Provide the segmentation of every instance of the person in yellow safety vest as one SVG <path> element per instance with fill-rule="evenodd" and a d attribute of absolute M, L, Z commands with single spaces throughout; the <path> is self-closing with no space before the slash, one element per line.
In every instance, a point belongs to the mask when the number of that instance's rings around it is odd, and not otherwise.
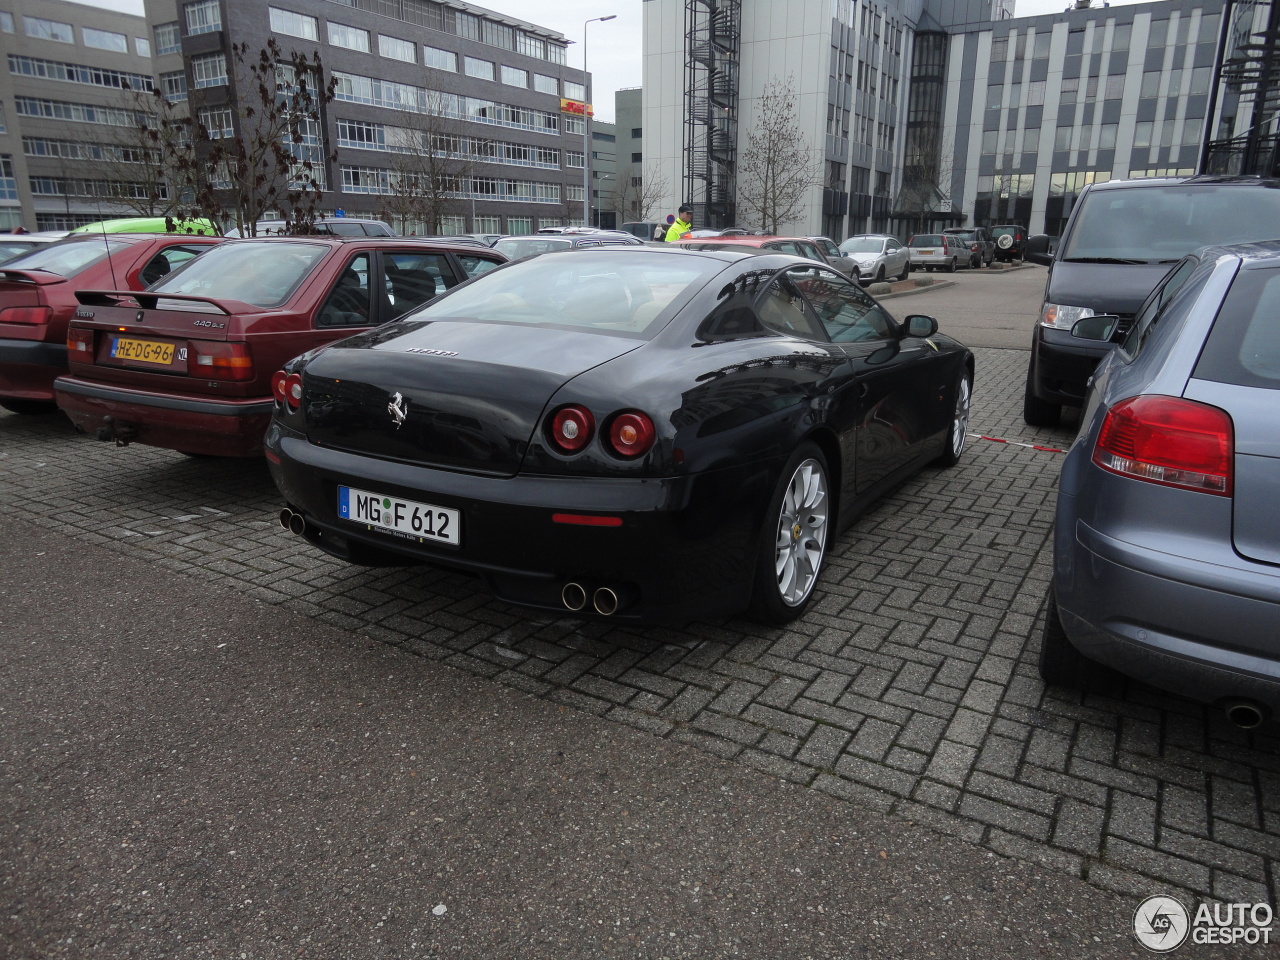
<path fill-rule="evenodd" d="M 667 243 L 686 238 L 692 229 L 692 207 L 683 204 L 679 209 L 677 218 L 668 230 L 665 239 Z"/>

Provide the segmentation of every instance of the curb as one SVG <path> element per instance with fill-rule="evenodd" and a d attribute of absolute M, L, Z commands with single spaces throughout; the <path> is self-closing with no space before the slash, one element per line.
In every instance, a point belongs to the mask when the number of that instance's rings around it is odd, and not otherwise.
<path fill-rule="evenodd" d="M 873 295 L 877 301 L 909 296 L 940 290 L 955 285 L 955 280 L 937 282 L 926 287 L 918 287 L 914 289 L 877 295 Z"/>

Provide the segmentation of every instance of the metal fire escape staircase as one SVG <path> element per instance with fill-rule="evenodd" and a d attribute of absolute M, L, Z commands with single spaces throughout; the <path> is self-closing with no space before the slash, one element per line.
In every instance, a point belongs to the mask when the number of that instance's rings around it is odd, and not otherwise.
<path fill-rule="evenodd" d="M 694 208 L 694 224 L 700 228 L 720 228 L 734 225 L 734 175 L 737 141 L 737 112 L 741 18 L 741 0 L 685 0 L 685 36 L 687 47 L 685 78 L 684 173 L 683 196 Z"/>
<path fill-rule="evenodd" d="M 1280 175 L 1280 60 L 1280 3 L 1269 4 L 1267 26 L 1263 32 L 1248 34 L 1230 22 L 1224 25 L 1223 46 L 1230 44 L 1234 49 L 1226 50 L 1217 80 L 1230 92 L 1237 94 L 1242 102 L 1252 102 L 1250 128 L 1228 140 L 1208 139 L 1201 171 L 1208 173 L 1258 175 L 1272 177 Z M 1235 8 L 1235 17 L 1247 23 L 1256 7 L 1265 5 L 1256 0 L 1239 0 L 1226 8 L 1229 13 Z"/>

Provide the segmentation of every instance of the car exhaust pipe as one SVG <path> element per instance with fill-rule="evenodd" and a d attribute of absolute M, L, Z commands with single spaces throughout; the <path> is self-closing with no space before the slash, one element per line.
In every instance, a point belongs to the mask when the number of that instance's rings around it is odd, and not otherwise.
<path fill-rule="evenodd" d="M 1237 727 L 1244 730 L 1253 730 L 1262 724 L 1266 718 L 1266 710 L 1260 705 L 1250 700 L 1230 700 L 1223 705 L 1227 718 Z"/>
<path fill-rule="evenodd" d="M 632 589 L 624 586 L 606 587 L 597 588 L 593 595 L 593 606 L 596 612 L 602 616 L 611 616 L 628 606 L 634 601 L 635 594 Z"/>
<path fill-rule="evenodd" d="M 289 521 L 289 528 L 290 532 L 301 537 L 306 531 L 306 523 L 304 517 L 298 513 L 293 513 Z"/>
<path fill-rule="evenodd" d="M 581 611 L 587 604 L 587 591 L 580 583 L 570 581 L 562 587 L 561 600 L 566 609 L 573 612 Z"/>
<path fill-rule="evenodd" d="M 286 507 L 281 510 L 278 518 L 280 527 L 285 531 L 289 531 L 292 517 L 295 515 L 290 508 Z"/>

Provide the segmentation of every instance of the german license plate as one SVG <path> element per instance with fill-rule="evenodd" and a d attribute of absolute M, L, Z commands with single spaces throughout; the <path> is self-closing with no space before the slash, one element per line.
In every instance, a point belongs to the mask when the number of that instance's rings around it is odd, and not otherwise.
<path fill-rule="evenodd" d="M 460 511 L 430 504 L 406 500 L 345 486 L 338 486 L 338 514 L 343 519 L 375 529 L 420 542 L 441 542 L 456 546 L 460 546 Z"/>
<path fill-rule="evenodd" d="M 112 358 L 165 365 L 172 364 L 174 344 L 120 337 L 112 338 L 110 353 Z"/>

